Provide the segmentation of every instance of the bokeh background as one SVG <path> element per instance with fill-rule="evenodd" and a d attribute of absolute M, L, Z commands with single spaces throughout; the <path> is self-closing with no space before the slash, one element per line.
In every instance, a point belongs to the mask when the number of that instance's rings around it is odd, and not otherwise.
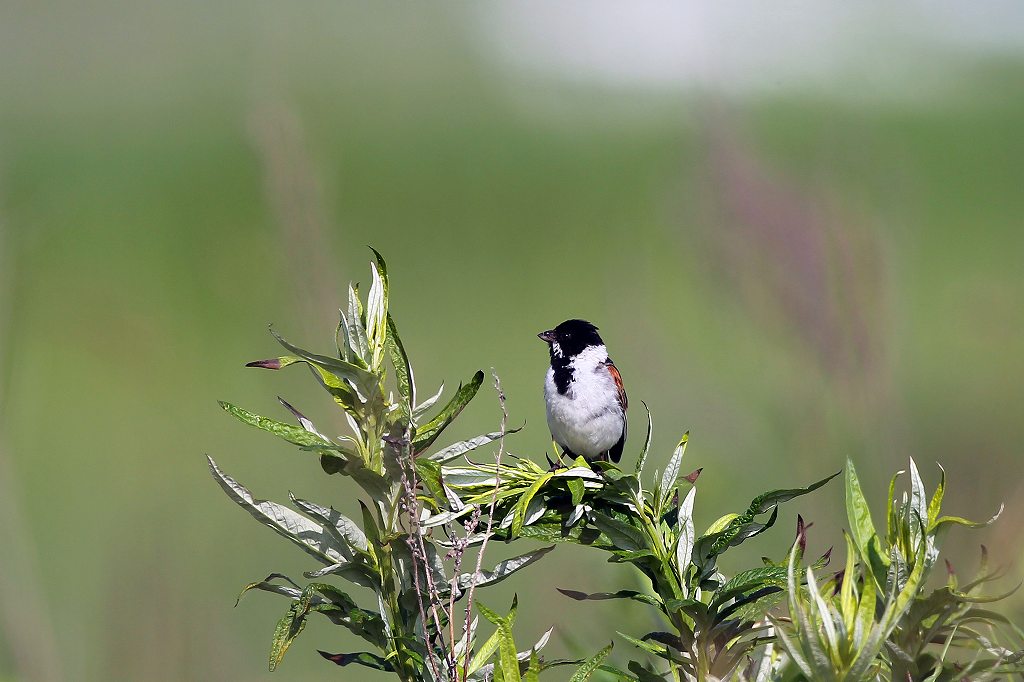
<path fill-rule="evenodd" d="M 635 405 L 631 457 L 642 437 L 641 398 L 655 415 L 654 461 L 666 459 L 682 430 L 691 429 L 688 467 L 705 466 L 697 502 L 698 526 L 744 506 L 757 492 L 815 481 L 854 457 L 877 510 L 889 476 L 913 454 L 933 487 L 939 460 L 949 473 L 948 510 L 981 519 L 1007 501 L 1004 519 L 982 533 L 953 532 L 946 543 L 956 564 L 969 571 L 982 541 L 1000 562 L 1015 562 L 1021 552 L 1024 417 L 1024 11 L 1018 2 L 811 3 L 385 3 L 11 2 L 0 9 L 0 680 L 265 680 L 269 639 L 285 601 L 259 593 L 232 608 L 239 587 L 274 570 L 298 576 L 309 561 L 228 501 L 207 474 L 204 452 L 263 497 L 285 499 L 288 491 L 350 510 L 355 489 L 281 443 L 222 414 L 217 398 L 283 419 L 278 394 L 340 433 L 342 426 L 306 373 L 245 371 L 243 362 L 276 354 L 268 322 L 302 345 L 330 349 L 337 305 L 349 280 L 368 280 L 369 243 L 390 259 L 395 313 L 424 391 L 493 366 L 503 379 L 513 420 L 528 423 L 509 447 L 540 460 L 549 444 L 540 393 L 546 353 L 534 334 L 569 316 L 587 317 L 601 326 Z M 555 654 L 597 649 L 612 630 L 644 628 L 643 609 L 570 602 L 553 589 L 612 590 L 636 579 L 593 553 L 564 548 L 482 599 L 498 608 L 519 592 L 523 641 L 556 624 Z M 841 542 L 842 488 L 837 483 L 785 506 L 777 528 L 725 559 L 727 568 L 786 552 L 798 511 L 814 522 L 812 550 Z M 314 621 L 289 653 L 276 679 L 385 679 L 380 673 L 331 666 L 314 653 L 358 646 L 326 621 Z M 449 437 L 494 429 L 500 413 L 493 392 L 484 390 Z"/>

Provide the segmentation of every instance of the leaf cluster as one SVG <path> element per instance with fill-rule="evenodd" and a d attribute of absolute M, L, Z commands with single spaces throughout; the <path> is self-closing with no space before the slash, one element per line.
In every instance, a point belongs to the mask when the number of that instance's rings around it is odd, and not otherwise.
<path fill-rule="evenodd" d="M 689 437 L 685 433 L 661 472 L 655 472 L 651 484 L 644 486 L 645 468 L 651 444 L 651 425 L 649 412 L 647 435 L 635 469 L 627 472 L 608 462 L 588 462 L 580 458 L 568 465 L 545 470 L 528 458 L 517 458 L 512 464 L 454 467 L 443 472 L 450 486 L 471 502 L 484 497 L 496 479 L 502 481 L 493 521 L 504 539 L 531 538 L 546 542 L 579 544 L 608 552 L 610 562 L 631 564 L 649 580 L 651 592 L 628 590 L 591 594 L 568 589 L 559 591 L 575 600 L 624 599 L 644 604 L 655 610 L 668 629 L 635 635 L 618 633 L 622 639 L 649 654 L 655 662 L 630 661 L 627 671 L 605 667 L 620 679 L 644 681 L 670 675 L 697 679 L 724 678 L 734 673 L 763 642 L 770 626 L 762 620 L 767 611 L 781 600 L 787 584 L 786 566 L 771 564 L 742 572 L 728 579 L 717 568 L 720 555 L 769 529 L 777 522 L 779 504 L 820 488 L 838 473 L 801 488 L 771 490 L 754 498 L 742 512 L 724 515 L 699 536 L 695 531 L 693 511 L 700 469 L 684 475 L 682 465 Z"/>
<path fill-rule="evenodd" d="M 479 371 L 442 405 L 443 389 L 420 401 L 410 360 L 388 308 L 389 284 L 385 261 L 375 250 L 365 305 L 356 286 L 349 286 L 347 309 L 340 311 L 332 356 L 304 350 L 271 331 L 287 354 L 248 364 L 269 370 L 304 365 L 340 410 L 349 431 L 329 436 L 285 399 L 280 402 L 293 421 L 279 421 L 224 402 L 222 408 L 242 422 L 272 434 L 317 459 L 324 472 L 351 478 L 361 489 L 358 518 L 350 518 L 331 506 L 289 495 L 290 506 L 260 499 L 209 459 L 211 473 L 229 498 L 314 560 L 304 586 L 277 572 L 244 588 L 286 596 L 289 606 L 274 628 L 269 665 L 274 671 L 315 612 L 364 641 L 370 651 L 319 654 L 339 666 L 357 665 L 390 672 L 407 682 L 534 682 L 545 670 L 572 665 L 572 682 L 584 682 L 596 673 L 629 682 L 751 680 L 759 682 L 983 679 L 1021 673 L 1023 633 L 987 605 L 1008 595 L 983 592 L 1002 572 L 990 569 L 985 549 L 977 576 L 963 584 L 948 564 L 945 584 L 928 592 L 926 587 L 939 558 L 941 542 L 948 528 L 987 526 L 941 513 L 946 473 L 929 498 L 915 462 L 910 460 L 909 491 L 895 495 L 900 471 L 890 482 L 884 526 L 875 526 L 852 461 L 844 469 L 848 526 L 845 567 L 826 575 L 831 550 L 805 566 L 806 526 L 798 516 L 796 537 L 787 557 L 726 576 L 718 563 L 725 553 L 776 525 L 781 504 L 820 489 L 838 473 L 802 487 L 771 489 L 697 533 L 693 515 L 701 469 L 683 474 L 689 435 L 684 433 L 662 470 L 648 474 L 653 428 L 648 410 L 646 435 L 634 468 L 580 458 L 565 464 L 557 451 L 546 467 L 505 450 L 508 417 L 497 376 L 495 382 L 503 417 L 499 430 L 437 448 L 439 439 L 483 386 Z M 537 562 L 561 542 L 597 549 L 611 562 L 629 565 L 647 580 L 644 588 L 588 593 L 563 586 L 561 595 L 579 601 L 627 600 L 647 608 L 662 624 L 652 632 L 616 633 L 636 654 L 623 665 L 611 660 L 612 643 L 583 660 L 546 660 L 539 654 L 552 636 L 550 628 L 528 650 L 517 649 L 514 631 L 518 599 L 504 616 L 475 600 L 475 588 L 497 583 Z M 482 564 L 489 540 L 532 543 L 534 547 L 485 569 Z M 493 461 L 474 462 L 478 449 L 498 445 Z M 477 631 L 481 620 L 494 628 L 488 636 Z"/>
<path fill-rule="evenodd" d="M 925 586 L 939 556 L 939 545 L 944 531 L 955 524 L 976 529 L 994 521 L 999 513 L 986 523 L 974 523 L 961 518 L 941 515 L 946 473 L 929 500 L 916 463 L 910 459 L 910 491 L 897 498 L 895 492 L 899 471 L 890 482 L 884 536 L 877 533 L 852 461 L 846 466 L 846 501 L 851 533 L 846 537 L 847 555 L 845 570 L 821 582 L 810 567 L 805 570 L 807 590 L 795 589 L 799 578 L 795 546 L 788 567 L 789 620 L 772 619 L 785 657 L 779 664 L 780 679 L 836 680 L 927 680 L 931 682 L 987 678 L 1021 672 L 1018 665 L 1024 653 L 1006 647 L 1021 645 L 1020 632 L 1004 617 L 987 609 L 984 605 L 1009 595 L 979 595 L 978 589 L 1000 576 L 998 572 L 989 571 L 986 551 L 977 577 L 962 587 L 949 566 L 946 585 L 928 592 Z"/>
<path fill-rule="evenodd" d="M 475 620 L 456 630 L 459 619 L 455 606 L 471 589 L 497 583 L 541 558 L 551 547 L 540 548 L 503 561 L 491 569 L 460 571 L 465 550 L 483 543 L 488 535 L 477 531 L 481 505 L 461 501 L 441 477 L 441 465 L 500 439 L 511 431 L 501 430 L 434 450 L 436 442 L 478 392 L 484 373 L 478 372 L 437 410 L 444 389 L 419 402 L 413 369 L 388 308 L 389 285 L 385 260 L 374 250 L 369 291 L 364 306 L 356 286 L 350 286 L 347 310 L 341 310 L 335 336 L 337 354 L 328 356 L 297 347 L 272 330 L 273 337 L 289 354 L 248 363 L 252 367 L 274 370 L 304 365 L 341 411 L 349 429 L 345 435 L 330 436 L 284 399 L 280 401 L 295 423 L 279 421 L 222 401 L 222 408 L 242 422 L 275 435 L 318 459 L 325 473 L 350 477 L 362 490 L 359 519 L 349 518 L 331 506 L 290 496 L 291 506 L 259 499 L 209 458 L 210 471 L 227 495 L 252 516 L 300 548 L 320 565 L 304 574 L 308 580 L 337 579 L 366 591 L 359 601 L 335 585 L 315 581 L 303 586 L 278 573 L 244 587 L 286 596 L 292 603 L 275 628 L 268 667 L 275 669 L 314 612 L 365 640 L 376 652 L 320 653 L 339 666 L 355 664 L 396 673 L 402 680 L 481 680 L 490 674 L 484 667 L 488 657 L 477 650 Z M 436 527 L 444 531 L 444 538 L 433 538 Z M 535 653 L 548 641 L 546 637 L 531 650 Z"/>

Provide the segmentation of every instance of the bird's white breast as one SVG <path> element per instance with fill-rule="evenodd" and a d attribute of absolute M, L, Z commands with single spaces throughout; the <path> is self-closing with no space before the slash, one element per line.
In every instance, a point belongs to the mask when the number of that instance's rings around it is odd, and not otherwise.
<path fill-rule="evenodd" d="M 573 370 L 573 377 L 565 394 L 559 394 L 554 379 L 554 369 L 548 368 L 545 384 L 545 395 L 548 425 L 555 441 L 577 454 L 592 458 L 597 457 L 615 445 L 622 436 L 624 416 L 618 401 L 618 390 L 613 378 L 604 365 L 608 358 L 605 345 L 591 347 L 578 354 L 569 365 Z"/>

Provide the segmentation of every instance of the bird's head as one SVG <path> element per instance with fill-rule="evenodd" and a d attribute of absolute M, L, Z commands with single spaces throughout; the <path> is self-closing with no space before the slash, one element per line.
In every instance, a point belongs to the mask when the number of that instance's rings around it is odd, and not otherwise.
<path fill-rule="evenodd" d="M 598 333 L 598 328 L 590 322 L 579 319 L 571 319 L 563 322 L 554 328 L 540 333 L 537 337 L 548 343 L 552 358 L 571 358 L 591 346 L 603 345 L 603 341 Z"/>

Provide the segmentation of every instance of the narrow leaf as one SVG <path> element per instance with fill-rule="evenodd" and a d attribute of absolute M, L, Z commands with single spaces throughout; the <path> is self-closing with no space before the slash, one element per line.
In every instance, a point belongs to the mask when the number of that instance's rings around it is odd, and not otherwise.
<path fill-rule="evenodd" d="M 846 505 L 851 534 L 862 556 L 866 558 L 868 554 L 868 546 L 877 535 L 866 499 L 863 494 L 855 468 L 852 461 L 848 458 L 846 468 Z"/>
<path fill-rule="evenodd" d="M 337 359 L 317 354 L 298 347 L 290 343 L 278 334 L 275 330 L 271 329 L 271 333 L 279 343 L 294 354 L 342 378 L 350 381 L 365 390 L 375 385 L 378 380 L 375 375 L 353 364 Z"/>
<path fill-rule="evenodd" d="M 613 647 L 613 643 L 610 643 L 586 661 L 578 668 L 570 679 L 570 682 L 585 682 L 602 663 L 610 653 Z"/>
<path fill-rule="evenodd" d="M 230 498 L 255 518 L 295 544 L 322 563 L 329 565 L 345 561 L 345 548 L 329 533 L 324 531 L 323 527 L 286 507 L 269 501 L 255 499 L 249 490 L 221 471 L 209 456 L 208 461 L 213 476 Z"/>
<path fill-rule="evenodd" d="M 538 491 L 542 488 L 545 483 L 552 478 L 552 473 L 549 472 L 537 478 L 537 479 L 519 499 L 515 507 L 515 513 L 512 525 L 512 536 L 518 536 L 521 532 L 526 520 L 527 511 L 531 502 Z"/>
<path fill-rule="evenodd" d="M 652 438 L 652 431 L 653 425 L 650 410 L 644 401 L 640 401 L 644 406 L 647 416 L 647 427 L 646 436 L 643 447 L 637 462 L 635 473 L 639 476 L 642 472 L 643 467 L 645 463 L 650 449 Z"/>
<path fill-rule="evenodd" d="M 438 415 L 426 424 L 418 428 L 413 445 L 415 452 L 419 453 L 429 447 L 440 434 L 461 412 L 477 393 L 483 381 L 484 375 L 482 371 L 478 371 L 467 385 L 460 387 L 454 396 Z"/>
<path fill-rule="evenodd" d="M 556 588 L 558 592 L 568 597 L 577 601 L 592 600 L 598 601 L 605 600 L 626 599 L 636 601 L 660 608 L 663 606 L 661 601 L 656 597 L 633 590 L 623 590 L 613 593 L 604 592 L 602 593 L 588 593 L 560 588 Z"/>
<path fill-rule="evenodd" d="M 302 607 L 301 602 L 293 602 L 288 611 L 277 623 L 272 643 L 269 661 L 269 671 L 274 672 L 293 641 L 301 633 L 305 626 L 305 617 L 308 609 Z"/>
<path fill-rule="evenodd" d="M 325 446 L 331 448 L 335 445 L 318 433 L 309 430 L 303 427 L 281 422 L 265 417 L 260 416 L 224 401 L 219 401 L 219 405 L 227 412 L 243 422 L 250 425 L 278 436 L 292 444 L 307 447 L 314 447 Z"/>
<path fill-rule="evenodd" d="M 537 561 L 554 548 L 554 546 L 548 546 L 499 562 L 491 571 L 483 570 L 476 573 L 462 574 L 458 580 L 459 590 L 466 590 L 473 582 L 478 586 L 494 584 L 503 580 L 517 571 Z"/>
<path fill-rule="evenodd" d="M 695 529 L 692 514 L 696 490 L 693 486 L 687 494 L 679 508 L 677 526 L 679 535 L 678 536 L 676 552 L 676 563 L 679 574 L 684 584 L 687 569 L 690 564 L 695 541 Z"/>
<path fill-rule="evenodd" d="M 378 670 L 389 672 L 393 672 L 394 670 L 390 662 L 374 654 L 364 652 L 331 654 L 321 650 L 317 650 L 322 657 L 340 666 L 345 666 L 354 663 Z"/>
<path fill-rule="evenodd" d="M 682 461 L 688 441 L 689 432 L 686 432 L 682 437 L 667 465 L 662 476 L 660 488 L 662 495 L 662 502 L 659 506 L 659 517 L 663 509 L 665 500 L 669 498 L 676 487 L 681 468 Z"/>
<path fill-rule="evenodd" d="M 429 455 L 428 458 L 441 464 L 445 464 L 456 459 L 461 456 L 478 448 L 481 446 L 500 439 L 503 432 L 496 431 L 450 445 Z M 522 427 L 514 429 L 510 429 L 505 432 L 505 435 L 516 433 L 520 431 Z"/>
<path fill-rule="evenodd" d="M 365 553 L 368 549 L 368 544 L 366 536 L 355 522 L 343 515 L 332 507 L 326 508 L 314 503 L 289 495 L 293 502 L 298 508 L 326 526 L 336 530 L 339 536 L 355 549 Z"/>
<path fill-rule="evenodd" d="M 404 399 L 410 416 L 415 406 L 416 394 L 415 383 L 412 366 L 399 335 L 393 319 L 389 314 L 387 318 L 387 343 L 399 391 Z"/>

